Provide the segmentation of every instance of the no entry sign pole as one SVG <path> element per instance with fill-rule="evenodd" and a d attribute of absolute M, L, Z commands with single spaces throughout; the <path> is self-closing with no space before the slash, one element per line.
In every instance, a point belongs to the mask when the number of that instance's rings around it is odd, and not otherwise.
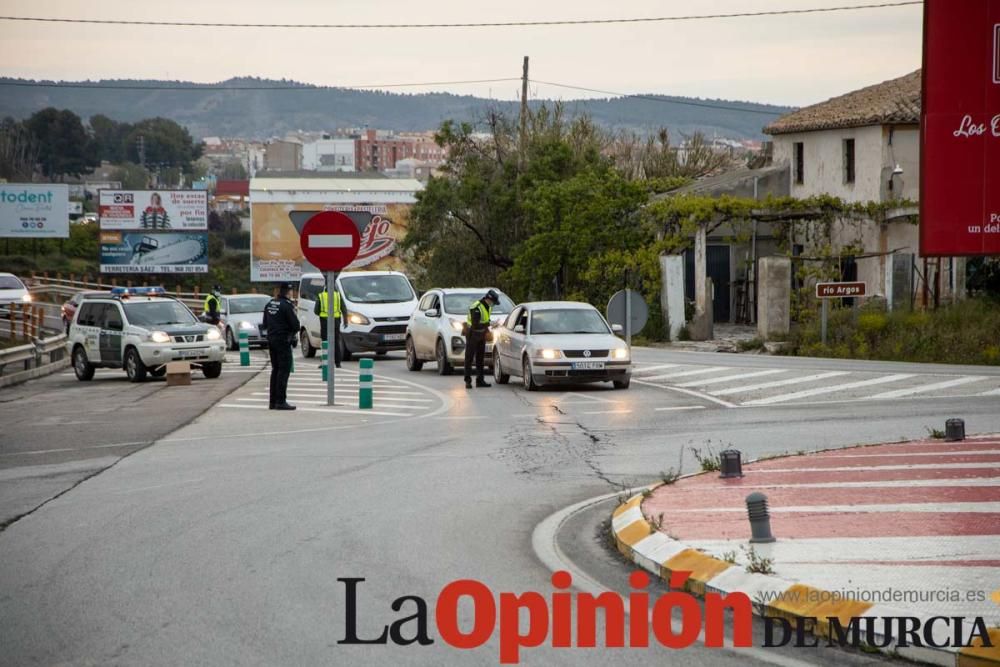
<path fill-rule="evenodd" d="M 352 219 L 342 212 L 332 211 L 324 211 L 310 217 L 303 227 L 300 237 L 300 245 L 306 259 L 325 274 L 327 301 L 327 406 L 335 406 L 335 364 L 330 363 L 331 351 L 335 360 L 336 350 L 330 348 L 337 338 L 336 321 L 332 314 L 337 273 L 354 261 L 360 247 L 360 234 Z"/>

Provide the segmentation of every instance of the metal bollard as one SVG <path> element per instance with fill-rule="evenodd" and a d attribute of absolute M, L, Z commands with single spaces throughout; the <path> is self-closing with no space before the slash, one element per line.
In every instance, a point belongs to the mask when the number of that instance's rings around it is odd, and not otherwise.
<path fill-rule="evenodd" d="M 373 406 L 373 371 L 374 361 L 369 358 L 362 358 L 359 363 L 360 370 L 359 381 L 359 409 L 371 409 Z"/>
<path fill-rule="evenodd" d="M 238 335 L 239 344 L 240 364 L 242 366 L 250 366 L 250 356 L 248 338 L 248 333 L 244 331 L 240 331 Z"/>
<path fill-rule="evenodd" d="M 320 357 L 320 366 L 323 382 L 328 381 L 328 340 L 323 340 L 321 344 Z"/>
<path fill-rule="evenodd" d="M 720 452 L 720 479 L 743 477 L 741 465 L 741 454 L 738 450 L 730 449 Z"/>
<path fill-rule="evenodd" d="M 768 543 L 776 541 L 771 532 L 767 500 L 766 496 L 762 493 L 758 492 L 750 493 L 746 498 L 746 505 L 752 533 L 750 543 Z"/>
<path fill-rule="evenodd" d="M 956 418 L 946 420 L 945 439 L 947 441 L 961 441 L 965 439 L 965 427 L 964 420 Z"/>

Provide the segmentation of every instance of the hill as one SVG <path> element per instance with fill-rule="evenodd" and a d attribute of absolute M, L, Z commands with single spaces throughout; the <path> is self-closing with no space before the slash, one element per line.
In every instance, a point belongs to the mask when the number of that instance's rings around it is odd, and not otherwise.
<path fill-rule="evenodd" d="M 340 127 L 372 127 L 405 131 L 436 129 L 444 119 L 474 120 L 492 105 L 516 113 L 516 103 L 448 93 L 405 94 L 334 88 L 321 88 L 289 81 L 236 78 L 217 84 L 194 84 L 176 81 L 105 80 L 90 82 L 64 82 L 42 87 L 25 86 L 31 80 L 0 78 L 0 117 L 23 118 L 47 106 L 70 109 L 85 119 L 100 113 L 116 120 L 132 122 L 154 116 L 167 117 L 187 127 L 196 138 L 207 136 L 236 136 L 261 139 L 281 135 L 290 130 L 330 130 Z M 648 132 L 665 125 L 674 133 L 691 134 L 698 129 L 710 136 L 753 139 L 762 138 L 761 128 L 779 114 L 787 113 L 791 108 L 742 102 L 661 96 L 574 100 L 563 102 L 571 113 L 588 113 L 602 126 Z M 109 90 L 107 86 L 132 87 L 120 90 Z M 177 86 L 194 87 L 186 90 L 169 89 Z M 708 108 L 713 105 L 737 109 Z"/>

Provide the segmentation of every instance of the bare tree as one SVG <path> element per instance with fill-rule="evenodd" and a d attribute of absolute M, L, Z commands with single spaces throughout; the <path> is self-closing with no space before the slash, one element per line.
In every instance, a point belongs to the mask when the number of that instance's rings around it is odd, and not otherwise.
<path fill-rule="evenodd" d="M 0 177 L 13 181 L 31 181 L 35 172 L 39 156 L 39 146 L 33 135 L 20 121 L 8 117 L 0 121 Z"/>

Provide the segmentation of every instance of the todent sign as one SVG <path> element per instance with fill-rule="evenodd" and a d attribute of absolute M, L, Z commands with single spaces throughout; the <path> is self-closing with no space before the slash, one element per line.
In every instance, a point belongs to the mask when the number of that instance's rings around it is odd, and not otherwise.
<path fill-rule="evenodd" d="M 336 211 L 323 211 L 314 215 L 305 223 L 300 236 L 300 247 L 306 259 L 321 271 L 340 271 L 351 263 L 357 255 L 361 244 L 360 234 L 353 220 L 344 213 Z"/>
<path fill-rule="evenodd" d="M 826 298 L 837 298 L 864 297 L 867 295 L 866 290 L 866 283 L 862 282 L 841 282 L 837 283 L 816 283 L 816 297 L 821 299 Z"/>

